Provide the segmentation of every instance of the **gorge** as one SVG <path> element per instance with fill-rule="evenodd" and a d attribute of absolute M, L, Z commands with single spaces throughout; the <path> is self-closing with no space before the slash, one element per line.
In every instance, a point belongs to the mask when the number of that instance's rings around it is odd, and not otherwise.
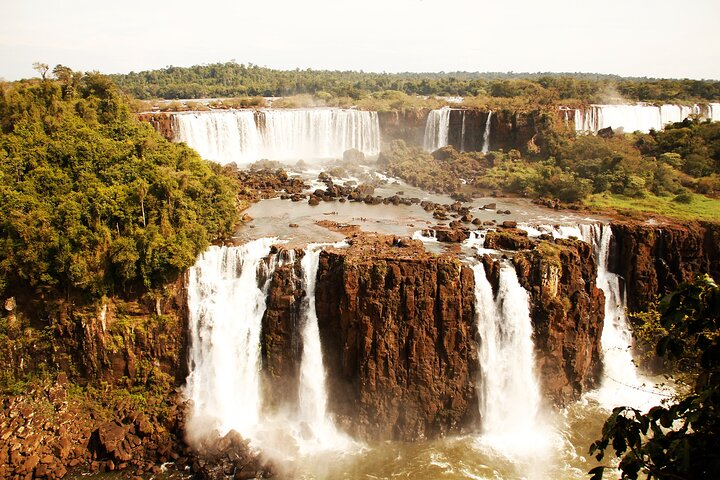
<path fill-rule="evenodd" d="M 377 112 L 342 108 L 242 109 L 140 114 L 155 130 L 90 95 L 100 114 L 88 116 L 84 100 L 68 106 L 65 128 L 29 129 L 51 135 L 49 162 L 27 176 L 10 161 L 1 179 L 36 188 L 39 199 L 64 198 L 31 216 L 26 195 L 5 196 L 13 209 L 5 222 L 17 226 L 5 264 L 13 267 L 3 291 L 1 350 L 7 362 L 6 387 L 22 392 L 29 373 L 37 375 L 29 393 L 5 396 L 0 414 L 0 476 L 53 478 L 119 471 L 140 476 L 170 475 L 209 478 L 385 478 L 395 475 L 417 478 L 582 478 L 598 462 L 586 452 L 610 410 L 620 401 L 643 409 L 668 393 L 653 389 L 653 378 L 634 367 L 628 312 L 639 312 L 699 272 L 720 276 L 720 228 L 716 221 L 674 221 L 660 215 L 638 216 L 583 208 L 583 204 L 516 194 L 479 183 L 500 171 L 588 184 L 548 158 L 531 158 L 538 171 L 524 171 L 523 155 L 538 155 L 554 141 L 606 140 L 586 133 L 636 118 L 635 105 L 614 116 L 615 106 L 591 105 L 584 111 L 443 108 Z M 391 170 L 393 149 L 408 154 L 397 163 L 437 167 L 403 176 Z M 452 188 L 427 188 L 412 179 L 440 177 L 454 175 Z M 27 238 L 46 241 L 51 254 L 31 262 L 35 249 L 22 247 Z M 657 107 L 661 121 L 693 113 L 692 107 Z M 12 158 L 28 130 L 19 129 L 0 152 Z M 77 130 L 92 140 L 85 143 L 68 141 L 64 133 Z M 60 104 L 67 92 L 58 86 L 48 109 Z M 704 185 L 688 175 L 680 179 L 698 188 Z M 91 161 L 80 161 L 96 149 L 102 153 Z M 30 115 L 19 106 L 18 125 Z M 89 244 L 98 248 L 89 252 L 72 248 Z M 30 141 L 33 162 L 41 157 Z M 66 185 L 83 185 L 82 195 Z"/>

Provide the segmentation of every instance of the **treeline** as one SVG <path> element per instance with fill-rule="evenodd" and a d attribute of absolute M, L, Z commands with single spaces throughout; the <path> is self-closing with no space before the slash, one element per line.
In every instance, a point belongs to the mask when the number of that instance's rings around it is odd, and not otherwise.
<path fill-rule="evenodd" d="M 236 184 L 215 165 L 203 160 L 190 148 L 164 140 L 149 124 L 139 122 L 130 112 L 126 102 L 110 78 L 96 73 L 83 74 L 58 65 L 53 72 L 41 71 L 43 79 L 0 84 L 0 294 L 21 292 L 98 296 L 125 290 L 140 292 L 158 288 L 194 263 L 196 257 L 211 241 L 231 235 L 237 217 L 235 201 Z"/>
<path fill-rule="evenodd" d="M 386 91 L 398 91 L 410 95 L 435 96 L 488 96 L 504 98 L 523 96 L 534 96 L 557 101 L 571 99 L 588 102 L 600 102 L 619 97 L 632 101 L 688 102 L 720 100 L 720 81 L 634 78 L 626 78 L 610 75 L 575 73 L 475 73 L 471 72 L 429 73 L 370 73 L 359 71 L 297 70 L 277 70 L 250 64 L 246 65 L 232 62 L 186 67 L 168 67 L 161 69 L 111 76 L 123 90 L 139 99 L 188 99 L 221 97 L 317 95 L 321 98 L 333 97 L 360 100 L 374 93 Z"/>

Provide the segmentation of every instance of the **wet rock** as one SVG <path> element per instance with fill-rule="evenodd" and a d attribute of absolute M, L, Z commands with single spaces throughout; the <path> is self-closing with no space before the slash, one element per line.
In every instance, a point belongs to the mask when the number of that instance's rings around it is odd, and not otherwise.
<path fill-rule="evenodd" d="M 410 440 L 462 431 L 477 422 L 477 402 L 475 384 L 467 380 L 476 376 L 477 365 L 474 318 L 474 296 L 472 271 L 450 256 L 436 256 L 425 252 L 421 242 L 407 240 L 407 245 L 399 249 L 400 239 L 377 235 L 360 235 L 351 238 L 351 247 L 343 249 L 327 249 L 321 253 L 316 296 L 319 328 L 326 361 L 329 407 L 341 424 L 359 438 L 394 439 Z"/>
<path fill-rule="evenodd" d="M 504 229 L 500 231 L 488 231 L 485 237 L 485 247 L 490 249 L 511 250 L 513 251 L 526 250 L 533 248 L 535 244 L 535 241 L 527 237 L 527 232 L 522 230 Z"/>
<path fill-rule="evenodd" d="M 516 253 L 514 260 L 519 281 L 531 295 L 531 315 L 533 323 L 537 363 L 543 391 L 556 405 L 564 405 L 579 398 L 582 393 L 597 386 L 601 368 L 601 349 L 600 340 L 604 319 L 604 294 L 596 285 L 597 268 L 592 249 L 588 244 L 577 240 L 559 240 L 555 242 L 540 241 L 533 250 Z"/>
<path fill-rule="evenodd" d="M 708 222 L 664 223 L 651 223 L 635 221 L 624 221 L 611 223 L 613 238 L 611 246 L 610 271 L 621 275 L 628 286 L 627 297 L 628 308 L 632 311 L 643 311 L 658 295 L 662 296 L 676 289 L 680 283 L 693 281 L 697 272 L 706 272 L 716 279 L 720 278 L 720 224 Z"/>
<path fill-rule="evenodd" d="M 314 195 L 313 195 L 309 197 L 308 204 L 311 206 L 315 206 L 319 205 L 320 202 L 318 198 Z"/>

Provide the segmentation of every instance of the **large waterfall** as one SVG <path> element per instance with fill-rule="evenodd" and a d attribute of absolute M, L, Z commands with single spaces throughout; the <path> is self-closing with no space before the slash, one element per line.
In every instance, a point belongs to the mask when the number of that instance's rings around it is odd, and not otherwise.
<path fill-rule="evenodd" d="M 276 240 L 267 238 L 251 242 L 239 247 L 212 247 L 201 256 L 189 272 L 188 287 L 188 305 L 190 340 L 190 373 L 187 379 L 186 394 L 194 403 L 194 409 L 188 424 L 188 432 L 201 436 L 216 430 L 222 435 L 233 429 L 245 435 L 251 435 L 260 418 L 260 341 L 261 321 L 264 314 L 267 282 L 260 286 L 258 271 L 266 264 L 262 261 L 269 253 L 271 244 Z M 270 278 L 272 272 L 267 270 L 265 277 Z"/>
<path fill-rule="evenodd" d="M 482 375 L 482 386 L 479 396 L 484 432 L 492 434 L 526 432 L 535 425 L 540 402 L 539 386 L 535 371 L 535 363 L 528 293 L 519 283 L 514 268 L 510 265 L 501 266 L 497 296 L 493 300 L 493 293 L 482 262 L 473 266 L 475 282 L 477 320 L 480 339 L 479 356 Z"/>
<path fill-rule="evenodd" d="M 309 244 L 301 261 L 302 284 L 305 294 L 301 308 L 303 353 L 301 361 L 297 407 L 279 412 L 263 412 L 260 380 L 260 338 L 267 293 L 275 268 L 285 261 L 295 263 L 295 257 L 291 254 L 280 259 L 275 255 L 269 255 L 270 247 L 278 239 L 260 239 L 238 247 L 212 247 L 200 257 L 188 274 L 188 303 L 190 339 L 190 370 L 185 391 L 186 396 L 193 401 L 193 410 L 187 429 L 190 440 L 200 440 L 216 430 L 221 436 L 234 429 L 266 450 L 287 459 L 297 453 L 308 454 L 320 451 L 349 449 L 355 443 L 337 430 L 326 412 L 327 398 L 324 369 L 315 303 L 315 285 L 322 245 Z"/>
<path fill-rule="evenodd" d="M 349 109 L 267 109 L 263 110 L 237 110 L 178 113 L 173 115 L 176 140 L 184 142 L 199 152 L 202 157 L 224 164 L 230 163 L 245 164 L 261 159 L 282 160 L 341 158 L 344 151 L 354 148 L 368 155 L 377 155 L 380 147 L 380 132 L 377 112 Z"/>
<path fill-rule="evenodd" d="M 572 114 L 575 131 L 595 134 L 601 129 L 609 127 L 616 129 L 622 128 L 627 133 L 635 131 L 648 132 L 652 129 L 661 130 L 669 123 L 681 122 L 692 115 L 694 115 L 714 121 L 720 121 L 720 104 L 712 103 L 708 104 L 697 104 L 690 106 L 671 104 L 666 104 L 658 106 L 642 104 L 592 105 L 584 109 L 561 109 L 564 113 L 566 122 L 570 123 L 570 115 Z"/>
<path fill-rule="evenodd" d="M 350 443 L 348 438 L 338 432 L 327 413 L 327 394 L 325 382 L 326 378 L 321 347 L 317 315 L 315 307 L 315 289 L 320 255 L 323 245 L 315 244 L 309 244 L 304 251 L 304 255 L 301 262 L 305 295 L 302 306 L 302 330 L 303 352 L 300 371 L 299 408 L 299 421 L 311 432 L 311 436 L 306 434 L 302 445 L 305 450 L 325 449 L 345 449 Z"/>
<path fill-rule="evenodd" d="M 451 109 L 447 106 L 440 109 L 431 110 L 426 121 L 424 137 L 424 150 L 431 152 L 448 145 L 449 126 Z"/>

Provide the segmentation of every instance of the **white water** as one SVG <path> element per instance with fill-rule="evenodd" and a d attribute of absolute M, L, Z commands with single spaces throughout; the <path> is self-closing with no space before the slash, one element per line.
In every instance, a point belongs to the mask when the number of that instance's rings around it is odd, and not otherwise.
<path fill-rule="evenodd" d="M 224 164 L 230 163 L 245 164 L 262 159 L 285 160 L 341 158 L 344 151 L 354 148 L 368 155 L 378 155 L 380 146 L 380 132 L 377 112 L 348 109 L 265 109 L 256 111 L 250 110 L 237 110 L 179 113 L 173 115 L 176 140 L 184 142 L 199 152 L 202 157 Z"/>
<path fill-rule="evenodd" d="M 339 433 L 327 413 L 327 394 L 325 382 L 326 377 L 322 354 L 317 315 L 315 305 L 315 291 L 320 254 L 322 249 L 322 244 L 309 244 L 305 249 L 301 264 L 305 294 L 301 311 L 303 351 L 300 370 L 300 383 L 298 404 L 299 408 L 299 421 L 310 432 L 305 432 L 301 450 L 308 451 L 339 449 L 344 449 L 351 443 L 347 437 Z"/>
<path fill-rule="evenodd" d="M 579 132 L 594 133 L 601 129 L 609 127 L 616 129 L 621 128 L 627 133 L 635 131 L 648 132 L 652 129 L 661 130 L 669 123 L 681 122 L 692 115 L 696 115 L 714 121 L 720 121 L 720 104 L 713 103 L 709 104 L 689 106 L 670 104 L 658 106 L 639 104 L 600 105 L 591 105 L 586 109 L 574 109 L 574 129 Z M 571 110 L 563 110 L 566 122 L 569 122 L 569 117 Z"/>
<path fill-rule="evenodd" d="M 720 121 L 720 103 L 708 103 L 702 114 L 707 118 L 713 121 Z"/>
<path fill-rule="evenodd" d="M 610 247 L 612 236 L 611 226 L 599 225 L 580 225 L 583 239 L 594 248 L 598 266 L 597 285 L 605 294 L 605 305 L 604 326 L 601 338 L 603 357 L 603 376 L 600 388 L 592 395 L 602 405 L 608 408 L 620 405 L 625 405 L 640 409 L 647 409 L 659 403 L 660 398 L 653 392 L 654 384 L 642 376 L 637 370 L 632 357 L 632 335 L 625 315 L 626 301 L 620 286 L 619 276 L 608 271 Z"/>
<path fill-rule="evenodd" d="M 263 238 L 238 247 L 211 247 L 199 257 L 195 265 L 189 270 L 188 289 L 188 304 L 190 339 L 190 362 L 185 394 L 195 404 L 188 425 L 188 432 L 199 437 L 217 430 L 222 436 L 233 429 L 249 437 L 259 420 L 261 403 L 260 396 L 260 341 L 261 321 L 264 314 L 267 282 L 263 285 L 258 285 L 258 272 L 275 239 Z M 269 279 L 274 268 L 272 263 L 265 275 Z"/>
<path fill-rule="evenodd" d="M 491 121 L 492 111 L 489 111 L 486 122 L 485 129 L 483 135 L 483 143 L 481 151 L 483 153 L 488 153 L 490 144 L 490 135 Z"/>
<path fill-rule="evenodd" d="M 443 108 L 430 111 L 426 123 L 424 137 L 424 150 L 431 152 L 448 145 L 448 141 L 450 114 L 451 110 L 448 106 Z"/>
<path fill-rule="evenodd" d="M 500 270 L 498 291 L 495 298 L 482 263 L 473 264 L 478 331 L 480 339 L 479 352 L 480 369 L 482 376 L 478 394 L 482 425 L 481 443 L 512 457 L 523 457 L 538 450 L 542 446 L 544 434 L 538 415 L 541 402 L 540 388 L 535 371 L 535 361 L 528 293 L 519 283 L 513 265 L 503 265 Z"/>

